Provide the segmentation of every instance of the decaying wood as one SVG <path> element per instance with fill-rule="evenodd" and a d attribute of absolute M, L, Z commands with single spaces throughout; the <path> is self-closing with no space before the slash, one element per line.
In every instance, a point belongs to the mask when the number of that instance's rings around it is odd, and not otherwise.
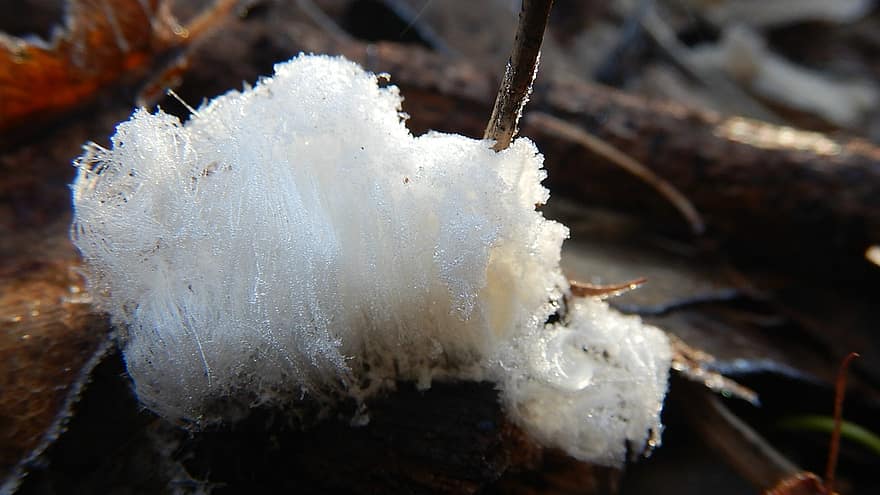
<path fill-rule="evenodd" d="M 173 426 L 142 410 L 125 379 L 121 355 L 114 352 L 96 369 L 94 381 L 81 399 L 83 408 L 92 414 L 76 416 L 70 424 L 70 431 L 48 450 L 44 464 L 36 467 L 24 481 L 21 493 L 168 493 L 172 487 L 212 487 L 211 493 L 413 493 L 610 494 L 621 476 L 620 470 L 587 465 L 554 450 L 539 447 L 505 418 L 492 383 L 447 384 L 437 383 L 428 391 L 419 391 L 411 384 L 401 384 L 394 393 L 373 399 L 358 414 L 358 426 L 353 426 L 354 408 L 344 408 L 304 431 L 297 427 L 293 415 L 261 408 L 233 427 L 218 428 L 195 435 Z M 85 441 L 94 431 L 107 432 L 93 441 Z"/>
<path fill-rule="evenodd" d="M 222 483 L 237 494 L 254 490 L 254 478 L 268 493 L 295 484 L 298 492 L 319 493 L 439 493 L 460 494 L 489 492 L 507 477 L 526 471 L 536 473 L 548 462 L 554 462 L 555 453 L 541 448 L 507 420 L 499 404 L 494 386 L 489 383 L 436 384 L 423 393 L 404 383 L 390 396 L 371 401 L 367 410 L 370 419 L 366 425 L 353 427 L 343 414 L 338 420 L 330 419 L 304 431 L 265 430 L 265 424 L 284 422 L 281 417 L 269 422 L 259 412 L 234 429 L 202 433 L 184 448 L 193 454 L 186 464 L 191 474 L 209 476 L 212 481 Z M 601 487 L 619 476 L 618 470 L 593 468 L 573 460 L 561 469 L 583 479 L 585 467 L 589 480 L 579 493 L 601 493 Z"/>

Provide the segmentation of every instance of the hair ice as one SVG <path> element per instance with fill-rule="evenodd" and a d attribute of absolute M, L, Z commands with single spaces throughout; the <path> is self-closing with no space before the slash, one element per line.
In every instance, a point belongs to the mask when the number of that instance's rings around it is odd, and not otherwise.
<path fill-rule="evenodd" d="M 668 343 L 661 331 L 614 312 L 598 300 L 574 302 L 568 324 L 545 324 L 568 285 L 559 268 L 560 250 L 568 229 L 543 217 L 534 207 L 548 200 L 541 155 L 528 139 L 517 139 L 509 149 L 495 153 L 490 142 L 436 132 L 413 138 L 402 121 L 398 88 L 380 87 L 376 76 L 341 58 L 301 56 L 275 67 L 275 75 L 242 92 L 232 91 L 211 101 L 183 124 L 174 116 L 140 110 L 117 128 L 109 150 L 93 146 L 78 160 L 79 174 L 74 186 L 74 241 L 85 259 L 92 292 L 120 329 L 127 367 L 143 404 L 169 419 L 199 422 L 224 419 L 225 413 L 211 404 L 279 402 L 304 395 L 323 402 L 344 395 L 362 400 L 391 380 L 412 380 L 427 388 L 433 379 L 491 380 L 498 384 L 509 414 L 538 439 L 582 459 L 614 465 L 624 460 L 627 442 L 641 447 L 658 428 L 669 363 Z"/>

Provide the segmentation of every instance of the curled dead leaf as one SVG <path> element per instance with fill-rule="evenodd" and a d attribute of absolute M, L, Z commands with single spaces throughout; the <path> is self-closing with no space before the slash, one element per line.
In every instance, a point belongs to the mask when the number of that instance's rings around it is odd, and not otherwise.
<path fill-rule="evenodd" d="M 181 49 L 190 44 L 231 10 L 236 2 L 229 0 L 220 0 L 186 26 L 180 26 L 171 13 L 166 0 L 71 0 L 67 3 L 65 25 L 48 41 L 33 41 L 0 33 L 0 132 L 6 132 L 24 125 L 30 128 L 48 122 L 69 110 L 91 99 L 102 89 L 119 82 L 141 81 L 155 72 L 159 72 Z"/>

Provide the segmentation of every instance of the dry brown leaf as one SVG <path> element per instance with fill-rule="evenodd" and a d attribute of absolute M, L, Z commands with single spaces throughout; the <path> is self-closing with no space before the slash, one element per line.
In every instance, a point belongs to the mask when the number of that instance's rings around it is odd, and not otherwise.
<path fill-rule="evenodd" d="M 105 317 L 94 314 L 78 270 L 78 256 L 67 238 L 69 219 L 66 208 L 70 167 L 45 167 L 69 161 L 71 154 L 89 134 L 82 129 L 56 133 L 0 157 L 0 167 L 10 172 L 28 165 L 23 172 L 6 173 L 0 192 L 0 243 L 0 494 L 12 490 L 33 460 L 59 435 L 83 384 L 109 342 L 109 327 Z M 5 140 L 13 133 L 41 125 L 121 83 L 140 83 L 161 72 L 171 57 L 222 18 L 235 2 L 221 0 L 183 29 L 175 22 L 164 0 L 70 0 L 65 25 L 47 44 L 0 34 L 0 136 Z M 107 117 L 97 113 L 85 121 L 105 129 Z M 29 167 L 44 169 L 33 173 Z"/>
<path fill-rule="evenodd" d="M 138 81 L 159 68 L 173 50 L 189 44 L 230 10 L 236 2 L 221 0 L 186 27 L 179 25 L 171 14 L 166 0 L 70 0 L 67 4 L 67 12 L 64 29 L 57 32 L 49 42 L 31 41 L 0 33 L 0 132 L 8 131 L 25 123 L 29 126 L 44 123 L 94 97 L 102 89 L 121 81 Z"/>

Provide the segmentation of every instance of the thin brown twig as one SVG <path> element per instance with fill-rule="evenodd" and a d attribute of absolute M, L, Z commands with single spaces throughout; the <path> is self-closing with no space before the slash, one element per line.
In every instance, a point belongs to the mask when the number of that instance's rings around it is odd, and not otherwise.
<path fill-rule="evenodd" d="M 699 235 L 705 231 L 705 225 L 701 216 L 693 205 L 676 187 L 630 156 L 603 140 L 566 121 L 542 112 L 533 112 L 528 115 L 528 119 L 535 124 L 579 144 L 613 164 L 625 170 L 649 185 L 665 198 L 679 211 L 689 224 L 694 234 Z"/>
<path fill-rule="evenodd" d="M 860 356 L 858 353 L 850 352 L 844 359 L 838 371 L 835 384 L 834 425 L 830 442 L 829 451 L 829 455 L 826 468 L 825 482 L 824 486 L 827 493 L 832 494 L 836 467 L 838 457 L 841 431 L 842 413 L 843 404 L 846 387 L 847 370 L 852 360 Z"/>
<path fill-rule="evenodd" d="M 180 34 L 192 41 L 200 39 L 210 31 L 216 28 L 221 22 L 225 20 L 238 4 L 237 0 L 216 0 L 212 5 L 200 13 L 197 17 L 192 20 L 181 30 Z"/>
<path fill-rule="evenodd" d="M 553 0 L 523 0 L 514 46 L 506 67 L 504 76 L 497 94 L 492 114 L 484 133 L 484 138 L 495 140 L 493 150 L 500 151 L 506 149 L 517 132 L 522 110 L 528 99 L 537 72 L 540 49 Z"/>
<path fill-rule="evenodd" d="M 617 284 L 607 284 L 599 285 L 581 282 L 573 280 L 569 281 L 571 293 L 577 297 L 599 297 L 603 298 L 612 297 L 636 289 L 645 283 L 647 279 L 643 277 Z"/>

